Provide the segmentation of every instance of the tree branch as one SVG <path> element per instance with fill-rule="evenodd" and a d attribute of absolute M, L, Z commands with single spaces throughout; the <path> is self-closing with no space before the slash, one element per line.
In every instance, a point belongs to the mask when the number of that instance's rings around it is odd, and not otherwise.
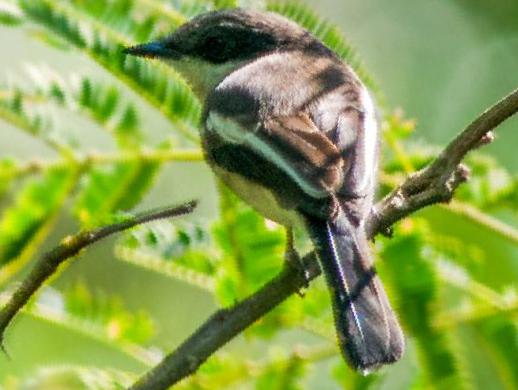
<path fill-rule="evenodd" d="M 35 159 L 23 162 L 17 163 L 4 169 L 0 168 L 0 177 L 14 178 L 19 179 L 27 175 L 45 172 L 51 169 L 67 166 L 73 166 L 79 169 L 85 169 L 93 166 L 115 164 L 115 163 L 139 161 L 148 162 L 157 162 L 162 163 L 175 161 L 182 162 L 199 162 L 203 161 L 203 154 L 200 148 L 174 148 L 167 150 L 155 149 L 126 152 L 104 153 L 90 153 L 79 155 L 72 155 L 66 158 L 60 158 L 53 160 L 47 160 Z"/>
<path fill-rule="evenodd" d="M 306 269 L 306 275 L 288 263 L 280 274 L 251 296 L 229 308 L 221 309 L 215 313 L 171 354 L 137 381 L 130 390 L 153 390 L 166 389 L 197 370 L 200 365 L 222 346 L 290 296 L 304 287 L 308 280 L 316 278 L 320 272 L 313 252 L 304 257 L 303 264 Z M 460 184 L 468 179 L 469 171 L 461 162 L 468 152 L 492 140 L 492 130 L 518 111 L 518 89 L 517 89 L 480 115 L 455 138 L 432 163 L 423 169 L 411 175 L 405 182 L 376 204 L 365 226 L 367 234 L 372 239 L 378 232 L 387 234 L 394 223 L 420 209 L 432 204 L 451 200 L 455 190 Z"/>
<path fill-rule="evenodd" d="M 518 111 L 518 88 L 499 101 L 480 115 L 463 130 L 458 136 L 453 139 L 434 161 L 421 170 L 414 173 L 407 178 L 405 182 L 376 204 L 366 225 L 367 234 L 372 237 L 378 232 L 386 233 L 395 222 L 420 209 L 432 204 L 440 202 L 448 202 L 452 199 L 454 192 L 458 186 L 469 178 L 469 169 L 460 163 L 470 151 L 488 143 L 493 140 L 492 130 Z"/>
<path fill-rule="evenodd" d="M 294 293 L 298 291 L 306 285 L 307 281 L 315 278 L 321 273 L 315 256 L 311 253 L 302 259 L 302 264 L 305 272 L 287 262 L 281 273 L 274 278 L 254 294 L 229 308 L 224 308 L 217 311 L 183 343 L 177 348 L 175 352 L 167 356 L 161 363 L 151 370 L 135 384 L 130 388 L 131 390 L 156 389 L 166 389 L 180 380 L 195 372 L 200 365 L 217 350 L 245 329 L 274 308 Z"/>
<path fill-rule="evenodd" d="M 51 275 L 58 269 L 59 265 L 68 259 L 77 255 L 81 250 L 94 243 L 106 237 L 114 234 L 151 221 L 173 217 L 189 213 L 196 207 L 197 201 L 192 201 L 179 206 L 164 208 L 138 214 L 119 222 L 92 230 L 88 230 L 66 238 L 56 247 L 42 256 L 29 274 L 16 289 L 6 304 L 0 311 L 0 347 L 5 350 L 3 346 L 3 342 L 5 331 L 8 326 L 18 312 Z"/>

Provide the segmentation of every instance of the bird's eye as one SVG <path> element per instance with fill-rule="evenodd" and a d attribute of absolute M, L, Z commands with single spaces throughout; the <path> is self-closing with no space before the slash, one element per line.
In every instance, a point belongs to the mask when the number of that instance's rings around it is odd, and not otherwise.
<path fill-rule="evenodd" d="M 221 47 L 224 43 L 223 39 L 221 37 L 217 36 L 211 36 L 213 37 L 208 37 L 206 41 L 206 45 L 207 47 L 214 46 Z"/>
<path fill-rule="evenodd" d="M 219 63 L 224 62 L 228 59 L 232 46 L 231 42 L 227 42 L 223 37 L 219 36 L 208 36 L 200 46 L 198 49 L 199 54 L 203 57 L 213 62 Z"/>

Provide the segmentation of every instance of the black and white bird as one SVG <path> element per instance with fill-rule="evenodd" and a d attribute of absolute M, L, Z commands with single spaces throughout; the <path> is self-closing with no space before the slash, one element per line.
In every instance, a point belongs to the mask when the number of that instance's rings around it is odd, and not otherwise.
<path fill-rule="evenodd" d="M 185 77 L 204 104 L 201 131 L 201 139 L 206 159 L 217 176 L 262 215 L 291 229 L 303 229 L 313 243 L 325 275 L 332 299 L 338 341 L 343 355 L 353 368 L 367 372 L 399 359 L 404 351 L 404 340 L 401 329 L 375 270 L 364 228 L 364 222 L 371 209 L 377 179 L 379 135 L 374 104 L 369 92 L 350 67 L 313 35 L 296 24 L 276 14 L 236 9 L 205 13 L 184 24 L 168 37 L 126 49 L 125 53 L 164 60 Z"/>

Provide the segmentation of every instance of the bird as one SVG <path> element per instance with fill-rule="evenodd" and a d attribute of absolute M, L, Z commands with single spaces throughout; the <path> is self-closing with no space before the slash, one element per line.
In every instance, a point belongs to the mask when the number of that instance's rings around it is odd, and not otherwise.
<path fill-rule="evenodd" d="M 275 13 L 243 9 L 230 9 L 204 13 L 183 24 L 170 34 L 152 41 L 124 48 L 125 54 L 160 60 L 171 66 L 186 79 L 204 106 L 200 126 L 200 138 L 205 158 L 215 174 L 242 199 L 263 216 L 287 227 L 289 244 L 294 231 L 301 231 L 312 244 L 324 274 L 331 297 L 338 346 L 346 362 L 357 371 L 366 374 L 400 359 L 405 347 L 403 332 L 376 271 L 365 230 L 365 222 L 372 208 L 376 188 L 379 153 L 379 127 L 374 101 L 369 91 L 351 67 L 314 35 L 289 19 Z M 297 253 L 294 247 L 286 252 Z"/>

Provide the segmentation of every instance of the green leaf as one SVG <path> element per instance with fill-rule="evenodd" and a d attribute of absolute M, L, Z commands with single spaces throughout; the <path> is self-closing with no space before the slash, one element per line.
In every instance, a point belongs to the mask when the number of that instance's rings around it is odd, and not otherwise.
<path fill-rule="evenodd" d="M 136 41 L 148 41 L 152 36 L 156 36 L 158 32 L 156 31 L 157 25 L 155 15 L 147 15 L 142 9 L 137 7 L 138 3 L 132 0 L 93 0 L 87 1 L 73 0 L 68 2 L 73 8 L 103 24 L 123 35 L 131 38 Z"/>
<path fill-rule="evenodd" d="M 86 176 L 83 187 L 79 195 L 74 208 L 74 213 L 81 223 L 87 226 L 93 226 L 110 216 L 113 212 L 121 210 L 128 210 L 134 207 L 142 198 L 147 192 L 151 186 L 161 164 L 154 162 L 145 162 L 137 161 L 119 163 L 112 166 L 95 168 Z"/>
<path fill-rule="evenodd" d="M 118 370 L 67 364 L 61 365 L 45 366 L 28 375 L 26 379 L 23 379 L 17 388 L 28 390 L 63 389 L 88 390 L 122 390 L 131 384 L 135 379 L 133 375 Z"/>
<path fill-rule="evenodd" d="M 493 351 L 489 354 L 488 359 L 495 360 L 494 365 L 498 372 L 501 380 L 505 387 L 510 389 L 518 387 L 518 372 L 516 367 L 518 352 L 518 329 L 517 322 L 505 316 L 497 316 L 475 323 L 476 331 L 480 332 L 481 336 L 485 341 L 485 345 Z"/>
<path fill-rule="evenodd" d="M 516 196 L 516 184 L 518 180 L 514 178 L 502 167 L 497 162 L 494 158 L 477 153 L 470 155 L 468 162 L 471 172 L 471 178 L 466 184 L 460 187 L 456 194 L 458 198 L 469 202 L 481 208 L 490 208 L 496 206 L 509 206 L 512 208 L 517 208 L 518 202 L 514 203 L 511 199 Z"/>
<path fill-rule="evenodd" d="M 213 355 L 204 363 L 200 367 L 195 374 L 186 378 L 174 386 L 180 390 L 187 390 L 216 389 L 228 387 L 235 388 L 242 388 L 238 385 L 245 385 L 246 381 L 250 380 L 252 376 L 251 361 L 243 359 L 235 354 L 220 351 Z"/>
<path fill-rule="evenodd" d="M 73 44 L 80 48 L 85 48 L 87 44 L 87 39 L 83 36 L 84 32 L 81 31 L 85 24 L 75 24 L 64 15 L 52 7 L 48 2 L 40 1 L 20 0 L 19 4 L 25 13 L 26 16 L 37 22 L 39 22 L 51 31 L 55 32 L 59 36 L 63 37 Z"/>
<path fill-rule="evenodd" d="M 32 241 L 36 239 L 39 233 L 60 207 L 69 193 L 71 186 L 75 181 L 75 172 L 65 168 L 49 170 L 39 179 L 29 180 L 18 193 L 13 204 L 5 211 L 0 220 L 0 265 L 5 265 L 17 258 L 32 245 Z"/>
<path fill-rule="evenodd" d="M 0 24 L 15 26 L 23 23 L 23 13 L 18 6 L 14 3 L 10 1 L 0 1 Z"/>
<path fill-rule="evenodd" d="M 0 200 L 2 195 L 8 191 L 12 180 L 13 180 L 13 173 L 17 164 L 12 160 L 8 158 L 0 159 Z"/>
<path fill-rule="evenodd" d="M 234 8 L 238 5 L 237 4 L 236 0 L 215 0 L 213 1 L 215 9 L 223 9 Z"/>
<path fill-rule="evenodd" d="M 41 29 L 35 29 L 30 31 L 29 32 L 29 36 L 53 48 L 63 51 L 67 51 L 71 49 L 71 46 L 63 39 L 54 34 L 48 32 L 48 31 Z"/>
<path fill-rule="evenodd" d="M 135 229 L 128 233 L 120 245 L 130 249 L 137 250 L 144 256 L 151 256 L 161 259 L 166 262 L 172 262 L 197 272 L 210 276 L 214 276 L 216 269 L 213 242 L 210 240 L 209 233 L 206 226 L 198 224 L 162 221 L 149 226 L 145 226 Z"/>
<path fill-rule="evenodd" d="M 302 329 L 315 335 L 334 342 L 336 338 L 328 289 L 323 280 L 319 280 L 311 283 L 310 287 L 300 291 L 301 296 L 295 295 L 285 301 L 254 324 L 255 325 L 246 331 L 248 336 L 254 336 L 269 339 L 275 336 L 281 331 L 289 328 Z"/>
<path fill-rule="evenodd" d="M 138 145 L 141 138 L 139 127 L 139 118 L 136 110 L 133 105 L 128 105 L 124 110 L 115 128 L 115 133 L 120 145 Z"/>
<path fill-rule="evenodd" d="M 413 134 L 416 126 L 415 120 L 409 119 L 405 117 L 404 113 L 401 109 L 397 109 L 385 115 L 382 125 L 384 133 L 389 133 L 398 139 L 405 139 Z"/>
<path fill-rule="evenodd" d="M 126 56 L 122 52 L 122 46 L 127 46 L 135 42 L 111 28 L 111 24 L 103 24 L 92 17 L 90 8 L 77 7 L 52 0 L 20 0 L 23 10 L 30 19 L 67 40 L 71 44 L 83 51 L 102 66 L 129 86 L 167 118 L 173 122 L 176 131 L 189 139 L 193 140 L 197 138 L 191 127 L 197 125 L 201 110 L 200 105 L 193 93 L 184 81 L 169 66 L 140 59 Z M 118 20 L 120 14 L 115 13 L 106 17 L 113 21 Z M 108 13 L 114 10 L 109 8 Z"/>
<path fill-rule="evenodd" d="M 433 266 L 433 252 L 426 250 L 426 239 L 430 234 L 424 221 L 409 219 L 397 229 L 392 240 L 385 243 L 381 256 L 384 260 L 381 269 L 390 275 L 392 281 L 392 285 L 395 301 L 400 303 L 398 313 L 404 328 L 414 339 L 417 346 L 421 366 L 427 382 L 431 386 L 455 388 L 463 388 L 463 377 L 457 359 L 456 354 L 452 351 L 453 345 L 447 334 L 436 330 L 433 326 L 433 315 L 439 288 L 438 278 Z"/>
<path fill-rule="evenodd" d="M 93 294 L 89 291 L 84 283 L 77 283 L 64 291 L 62 295 L 63 299 L 64 310 L 69 317 L 79 319 L 98 327 L 104 334 L 108 338 L 112 340 L 122 340 L 142 344 L 148 342 L 154 334 L 154 324 L 148 314 L 141 311 L 137 312 L 131 312 L 124 308 L 120 299 L 100 294 Z"/>
<path fill-rule="evenodd" d="M 285 244 L 284 245 L 285 236 L 282 228 L 273 224 L 268 227 L 264 219 L 250 208 L 239 201 L 228 189 L 221 187 L 220 193 L 221 197 L 221 221 L 215 224 L 212 230 L 213 236 L 223 255 L 221 262 L 221 272 L 218 276 L 218 295 L 223 304 L 228 304 L 245 295 L 254 291 L 277 273 L 280 269 L 283 260 Z"/>
<path fill-rule="evenodd" d="M 193 224 L 178 222 L 160 221 L 148 226 L 143 226 L 128 232 L 117 246 L 116 251 L 117 258 L 131 264 L 157 273 L 163 276 L 181 280 L 210 292 L 214 290 L 214 278 L 218 270 L 217 259 L 217 251 L 209 237 L 206 225 Z"/>
<path fill-rule="evenodd" d="M 33 106 L 40 105 L 45 105 L 52 102 L 74 113 L 79 113 L 114 135 L 119 146 L 123 148 L 134 148 L 142 143 L 143 136 L 140 130 L 140 120 L 135 106 L 127 101 L 119 87 L 104 81 L 94 80 L 86 76 L 80 77 L 76 75 L 67 80 L 57 73 L 47 67 L 29 66 L 28 72 L 34 86 L 33 88 L 10 86 L 3 89 L 3 104 L 19 114 L 23 114 L 28 102 Z M 29 117 L 26 122 L 31 122 Z M 37 128 L 33 132 L 38 132 Z"/>
<path fill-rule="evenodd" d="M 305 362 L 301 359 L 295 356 L 287 359 L 280 356 L 278 358 L 274 358 L 267 368 L 257 379 L 255 385 L 255 389 L 260 390 L 298 390 L 303 389 L 301 381 L 305 373 Z"/>
<path fill-rule="evenodd" d="M 23 95 L 21 91 L 15 90 L 6 97 L 0 97 L 0 119 L 10 124 L 20 130 L 30 135 L 41 139 L 49 146 L 60 151 L 66 149 L 66 147 L 56 134 L 54 122 L 48 112 L 37 107 L 29 107 L 23 100 Z"/>
<path fill-rule="evenodd" d="M 342 361 L 341 361 L 333 367 L 332 374 L 333 378 L 337 381 L 341 388 L 353 390 L 366 390 L 372 388 L 376 388 L 376 386 L 382 379 L 383 375 L 378 373 L 372 373 L 368 375 L 363 375 L 352 370 Z"/>

